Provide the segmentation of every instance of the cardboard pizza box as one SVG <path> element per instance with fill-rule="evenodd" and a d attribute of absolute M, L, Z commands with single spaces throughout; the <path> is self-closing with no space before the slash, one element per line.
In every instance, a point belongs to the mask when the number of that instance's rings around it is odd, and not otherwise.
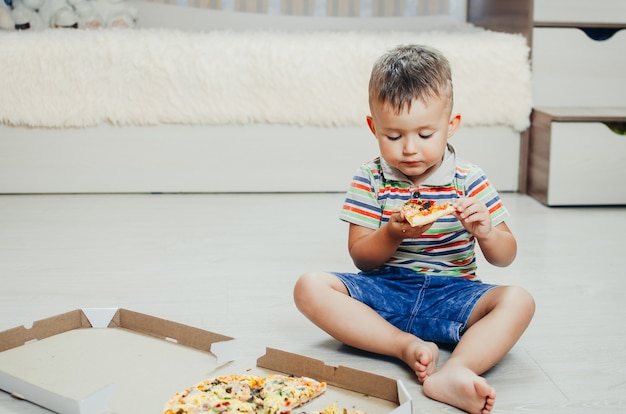
<path fill-rule="evenodd" d="M 111 308 L 90 308 L 76 310 L 34 322 L 31 327 L 20 326 L 0 333 L 0 388 L 18 398 L 24 399 L 55 412 L 66 414 L 141 413 L 159 412 L 169 397 L 189 384 L 190 379 L 207 377 L 218 365 L 237 359 L 237 342 L 230 337 L 125 309 Z"/>
<path fill-rule="evenodd" d="M 389 413 L 398 414 L 412 414 L 411 397 L 402 381 L 343 366 L 330 366 L 320 360 L 271 348 L 254 362 L 238 359 L 237 341 L 230 337 L 125 309 L 111 308 L 89 308 L 76 310 L 34 322 L 31 327 L 20 326 L 0 333 L 0 389 L 52 411 L 65 414 L 127 414 L 160 413 L 167 400 L 177 392 L 208 378 L 220 375 L 249 372 L 261 374 L 277 372 L 289 375 L 306 376 L 328 383 L 327 392 L 302 410 L 320 410 L 334 402 L 340 407 L 365 411 L 371 414 Z"/>
<path fill-rule="evenodd" d="M 412 414 L 412 399 L 404 384 L 399 380 L 344 366 L 337 366 L 327 365 L 321 360 L 272 348 L 266 348 L 266 353 L 255 361 L 238 360 L 216 368 L 212 376 L 239 374 L 258 375 L 266 375 L 276 373 L 298 377 L 303 376 L 328 383 L 326 391 L 320 396 L 300 407 L 294 409 L 292 413 L 304 413 L 312 411 L 320 411 L 335 403 L 339 409 L 357 410 L 371 414 L 391 413 L 396 414 Z"/>

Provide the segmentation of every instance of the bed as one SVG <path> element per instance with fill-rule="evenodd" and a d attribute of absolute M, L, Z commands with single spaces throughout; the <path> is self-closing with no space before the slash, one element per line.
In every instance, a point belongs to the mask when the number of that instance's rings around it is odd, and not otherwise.
<path fill-rule="evenodd" d="M 493 1 L 469 1 L 467 22 L 458 22 L 446 16 L 328 18 L 227 12 L 137 1 L 138 27 L 130 30 L 62 30 L 0 33 L 0 49 L 4 58 L 0 83 L 0 193 L 73 193 L 328 192 L 343 191 L 359 164 L 377 155 L 377 144 L 366 126 L 367 104 L 367 81 L 374 59 L 386 49 L 402 43 L 428 43 L 442 50 L 451 61 L 455 86 L 455 109 L 462 114 L 462 126 L 451 141 L 463 157 L 480 164 L 500 191 L 518 191 L 523 137 L 527 130 L 531 110 L 529 48 L 531 1 L 513 1 L 517 6 L 504 10 Z"/>

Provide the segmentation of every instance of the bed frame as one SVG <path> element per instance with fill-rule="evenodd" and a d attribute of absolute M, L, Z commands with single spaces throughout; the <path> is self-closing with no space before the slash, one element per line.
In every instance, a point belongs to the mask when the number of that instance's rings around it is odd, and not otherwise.
<path fill-rule="evenodd" d="M 11 194 L 46 193 L 130 193 L 273 192 L 343 192 L 359 164 L 377 155 L 377 146 L 364 121 L 362 126 L 334 128 L 302 125 L 265 124 L 243 125 L 202 125 L 166 124 L 139 126 L 118 126 L 107 124 L 82 128 L 31 128 L 0 123 L 0 193 Z M 500 191 L 518 191 L 523 174 L 525 150 L 522 146 L 524 133 L 505 125 L 462 127 L 451 141 L 463 157 L 482 166 Z M 492 30 L 524 34 L 529 45 L 532 23 L 532 0 L 496 1 L 468 0 L 468 22 Z M 199 28 L 204 24 L 201 11 L 153 3 L 137 3 L 139 14 L 145 26 Z M 237 17 L 239 24 L 247 26 L 258 20 L 258 16 L 246 15 Z M 361 18 L 350 18 L 356 23 Z M 344 23 L 336 19 L 333 24 Z"/>

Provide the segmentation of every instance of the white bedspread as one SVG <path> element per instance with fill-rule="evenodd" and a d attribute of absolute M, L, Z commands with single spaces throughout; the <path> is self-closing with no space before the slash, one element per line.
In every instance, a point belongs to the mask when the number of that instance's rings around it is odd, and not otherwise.
<path fill-rule="evenodd" d="M 453 69 L 456 109 L 462 113 L 464 126 L 508 125 L 520 131 L 528 126 L 531 107 L 529 52 L 524 37 L 472 28 L 453 32 L 327 31 L 280 32 L 276 31 L 232 31 L 186 32 L 166 29 L 108 30 L 91 31 L 55 30 L 40 32 L 7 32 L 0 35 L 0 123 L 37 127 L 84 127 L 107 123 L 118 125 L 189 124 L 206 125 L 230 125 L 259 123 L 322 126 L 362 126 L 369 111 L 367 104 L 367 84 L 373 61 L 387 49 L 399 44 L 424 43 L 437 47 L 449 57 Z"/>

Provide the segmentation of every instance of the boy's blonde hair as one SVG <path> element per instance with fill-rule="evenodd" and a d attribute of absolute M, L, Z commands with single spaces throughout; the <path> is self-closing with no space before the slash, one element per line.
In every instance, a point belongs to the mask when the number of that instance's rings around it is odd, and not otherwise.
<path fill-rule="evenodd" d="M 450 110 L 453 103 L 453 92 L 451 70 L 449 62 L 442 53 L 431 47 L 420 45 L 407 45 L 394 48 L 380 57 L 374 64 L 369 83 L 369 97 L 370 109 L 373 103 L 389 104 L 398 114 L 404 109 L 410 110 L 412 101 L 416 99 L 426 102 L 433 97 L 448 98 Z"/>

